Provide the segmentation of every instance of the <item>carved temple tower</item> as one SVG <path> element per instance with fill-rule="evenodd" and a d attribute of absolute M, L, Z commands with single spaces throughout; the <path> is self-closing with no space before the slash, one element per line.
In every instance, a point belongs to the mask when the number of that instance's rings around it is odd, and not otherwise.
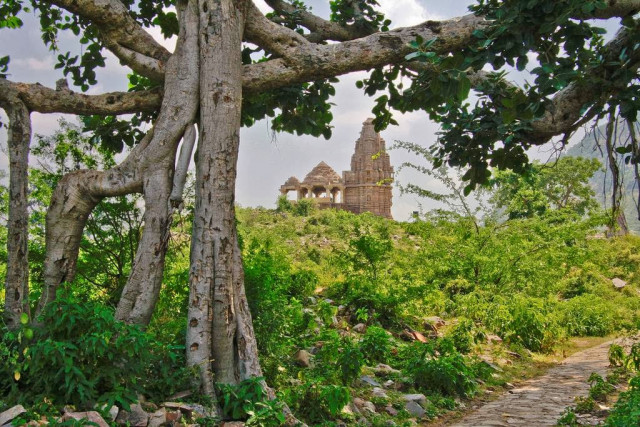
<path fill-rule="evenodd" d="M 356 142 L 355 151 L 351 159 L 351 171 L 343 171 L 343 181 L 345 190 L 344 199 L 345 209 L 355 213 L 370 212 L 383 217 L 391 218 L 392 192 L 393 169 L 390 164 L 390 159 L 385 146 L 385 140 L 374 130 L 373 119 L 368 118 L 363 124 L 360 137 Z"/>
<path fill-rule="evenodd" d="M 363 124 L 360 137 L 356 142 L 355 151 L 351 159 L 351 171 L 343 171 L 343 179 L 329 166 L 321 161 L 301 182 L 295 177 L 290 177 L 280 189 L 281 193 L 286 195 L 290 190 L 296 192 L 297 199 L 312 198 L 317 202 L 319 208 L 331 208 L 342 209 L 357 213 L 369 212 L 391 219 L 393 169 L 390 164 L 389 156 L 386 152 L 385 142 L 375 130 L 372 119 L 367 119 Z"/>

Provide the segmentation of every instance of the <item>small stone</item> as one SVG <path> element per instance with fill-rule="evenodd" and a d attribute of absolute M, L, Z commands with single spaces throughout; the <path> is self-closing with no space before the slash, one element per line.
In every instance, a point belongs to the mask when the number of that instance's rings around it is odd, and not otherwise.
<path fill-rule="evenodd" d="M 616 278 L 612 279 L 612 284 L 613 284 L 615 288 L 620 289 L 624 288 L 627 284 L 627 282 L 619 278 Z"/>
<path fill-rule="evenodd" d="M 426 396 L 423 394 L 404 394 L 402 397 L 405 401 L 410 402 L 414 402 L 418 403 L 423 406 L 426 406 L 427 402 Z"/>
<path fill-rule="evenodd" d="M 178 392 L 167 398 L 170 400 L 184 399 L 192 394 L 192 391 L 190 390 L 183 390 L 185 391 Z"/>
<path fill-rule="evenodd" d="M 410 401 L 406 402 L 405 408 L 410 415 L 419 418 L 423 417 L 426 413 L 426 412 L 417 402 L 413 401 Z"/>
<path fill-rule="evenodd" d="M 383 385 L 386 388 L 394 388 L 395 384 L 396 383 L 392 380 L 388 380 L 384 382 Z"/>
<path fill-rule="evenodd" d="M 300 350 L 294 355 L 296 362 L 299 366 L 307 368 L 311 366 L 311 361 L 310 363 L 311 355 L 311 354 L 305 350 Z"/>
<path fill-rule="evenodd" d="M 344 305 L 339 305 L 338 308 L 338 312 L 339 314 L 343 314 L 345 311 L 346 310 L 346 306 Z"/>
<path fill-rule="evenodd" d="M 115 421 L 119 412 L 119 408 L 117 406 L 113 405 L 108 411 L 111 421 Z"/>
<path fill-rule="evenodd" d="M 162 425 L 167 422 L 167 412 L 165 408 L 161 408 L 156 411 L 152 414 L 151 414 L 149 418 L 148 427 L 158 427 Z"/>
<path fill-rule="evenodd" d="M 499 372 L 503 372 L 503 369 L 498 366 L 495 364 L 493 362 L 488 356 L 481 356 L 480 358 L 484 364 L 493 370 Z"/>
<path fill-rule="evenodd" d="M 175 423 L 179 421 L 182 417 L 182 413 L 178 410 L 174 411 L 166 411 L 166 418 L 167 422 L 171 423 Z"/>
<path fill-rule="evenodd" d="M 9 424 L 12 420 L 16 418 L 22 414 L 26 413 L 25 408 L 21 405 L 17 405 L 8 409 L 0 414 L 0 426 L 4 426 L 5 424 Z"/>
<path fill-rule="evenodd" d="M 355 398 L 353 401 L 356 406 L 359 410 L 363 412 L 376 413 L 375 406 L 372 402 L 364 400 L 365 399 L 359 398 Z"/>
<path fill-rule="evenodd" d="M 426 323 L 427 323 L 436 327 L 437 328 L 439 328 L 446 325 L 446 322 L 441 318 L 437 316 L 431 316 L 424 319 Z"/>
<path fill-rule="evenodd" d="M 309 297 L 308 298 L 309 302 L 312 304 L 316 304 L 317 301 L 315 297 L 311 296 Z"/>
<path fill-rule="evenodd" d="M 503 342 L 502 338 L 497 335 L 493 334 L 488 334 L 487 337 L 487 339 L 489 343 L 501 343 Z"/>
<path fill-rule="evenodd" d="M 363 383 L 373 387 L 380 387 L 381 385 L 374 379 L 369 376 L 365 375 L 364 375 L 360 377 L 360 381 Z"/>
<path fill-rule="evenodd" d="M 330 305 L 334 304 L 334 301 L 328 298 L 327 298 L 323 301 L 326 303 Z"/>
<path fill-rule="evenodd" d="M 359 323 L 352 327 L 352 329 L 353 331 L 359 333 L 365 333 L 366 329 L 366 325 L 363 323 Z"/>
<path fill-rule="evenodd" d="M 116 419 L 116 424 L 121 425 L 128 425 L 134 427 L 146 427 L 148 423 L 149 415 L 142 408 L 140 404 L 131 404 L 130 407 L 130 411 L 121 410 L 118 415 Z"/>
<path fill-rule="evenodd" d="M 388 398 L 387 394 L 386 393 L 382 388 L 378 387 L 374 387 L 372 391 L 372 395 L 375 397 L 382 398 Z"/>
<path fill-rule="evenodd" d="M 395 369 L 388 365 L 380 363 L 377 366 L 373 368 L 374 372 L 378 375 L 380 375 L 400 374 L 399 370 Z"/>
<path fill-rule="evenodd" d="M 512 351 L 507 351 L 506 354 L 511 357 L 518 359 L 520 359 L 523 357 L 520 354 Z"/>
<path fill-rule="evenodd" d="M 393 406 L 389 405 L 388 404 L 385 408 L 385 411 L 391 416 L 397 416 L 398 412 Z"/>
<path fill-rule="evenodd" d="M 397 425 L 393 420 L 386 420 L 384 426 L 387 427 L 393 427 Z"/>
<path fill-rule="evenodd" d="M 94 411 L 89 411 L 87 412 L 65 412 L 60 420 L 64 421 L 73 420 L 79 421 L 84 420 L 93 423 L 99 427 L 109 427 L 109 424 L 102 418 L 98 412 Z M 135 424 L 131 424 L 132 426 Z"/>
<path fill-rule="evenodd" d="M 244 427 L 245 425 L 245 423 L 240 421 L 226 421 L 228 422 L 223 422 L 221 425 L 221 427 Z"/>
<path fill-rule="evenodd" d="M 176 410 L 176 409 L 181 411 L 189 413 L 193 412 L 193 408 L 189 405 L 181 402 L 164 402 L 162 405 L 163 407 Z"/>

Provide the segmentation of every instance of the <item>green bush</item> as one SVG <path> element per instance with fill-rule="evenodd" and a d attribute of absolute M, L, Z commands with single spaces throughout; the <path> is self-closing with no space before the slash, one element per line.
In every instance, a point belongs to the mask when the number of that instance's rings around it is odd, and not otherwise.
<path fill-rule="evenodd" d="M 449 335 L 456 349 L 461 353 L 465 354 L 470 352 L 474 343 L 473 328 L 474 327 L 473 322 L 469 319 L 460 319 L 459 323 L 452 329 Z"/>
<path fill-rule="evenodd" d="M 369 363 L 381 362 L 383 363 L 387 361 L 390 353 L 392 344 L 391 339 L 387 332 L 382 328 L 375 326 L 369 326 L 361 341 L 360 348 L 364 356 Z"/>
<path fill-rule="evenodd" d="M 590 295 L 579 295 L 564 303 L 563 312 L 563 323 L 569 335 L 574 336 L 604 336 L 610 333 L 614 330 L 615 326 L 613 315 L 615 308 L 609 303 L 598 296 Z"/>
<path fill-rule="evenodd" d="M 640 425 L 640 376 L 636 376 L 630 380 L 628 390 L 620 394 L 619 398 L 612 410 L 604 425 L 607 427 L 624 427 Z"/>
<path fill-rule="evenodd" d="M 39 319 L 41 326 L 33 328 L 33 336 L 29 340 L 25 329 L 17 333 L 4 330 L 0 343 L 0 355 L 13 354 L 12 363 L 0 365 L 0 393 L 9 402 L 30 405 L 44 397 L 48 398 L 54 405 L 72 404 L 88 409 L 95 404 L 120 405 L 127 408 L 129 404 L 137 400 L 137 394 L 141 393 L 160 399 L 176 391 L 188 388 L 189 376 L 184 367 L 183 348 L 167 348 L 136 327 L 116 321 L 111 310 L 93 303 L 79 300 L 60 289 L 56 300 L 48 305 Z"/>
<path fill-rule="evenodd" d="M 223 418 L 237 420 L 246 420 L 246 425 L 251 425 L 267 427 L 274 427 L 282 425 L 285 422 L 282 403 L 276 400 L 269 400 L 268 396 L 263 386 L 264 378 L 260 377 L 255 377 L 243 381 L 236 385 L 224 384 L 216 384 L 217 391 L 218 403 L 222 411 Z"/>
<path fill-rule="evenodd" d="M 435 392 L 447 396 L 458 396 L 467 398 L 473 396 L 478 388 L 474 369 L 467 363 L 463 355 L 455 351 L 451 342 L 442 340 L 446 344 L 439 347 L 440 356 L 436 358 L 434 348 L 426 345 L 422 352 L 408 361 L 407 370 L 416 387 L 424 392 Z"/>

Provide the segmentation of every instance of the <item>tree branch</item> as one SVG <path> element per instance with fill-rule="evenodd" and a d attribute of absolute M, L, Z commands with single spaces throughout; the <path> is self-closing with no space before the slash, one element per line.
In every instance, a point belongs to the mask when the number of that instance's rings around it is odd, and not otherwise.
<path fill-rule="evenodd" d="M 159 108 L 162 100 L 162 88 L 145 91 L 131 92 L 114 92 L 97 95 L 85 95 L 66 89 L 54 90 L 38 84 L 16 83 L 0 78 L 0 100 L 4 100 L 10 92 L 15 92 L 31 111 L 42 113 L 56 113 L 114 115 L 141 112 L 154 112 Z"/>
<path fill-rule="evenodd" d="M 281 57 L 290 58 L 293 51 L 297 46 L 309 44 L 308 40 L 298 33 L 286 27 L 277 24 L 266 18 L 253 2 L 251 2 L 248 9 L 248 16 L 245 25 L 244 37 L 249 42 L 258 45 L 266 51 L 273 53 Z"/>
<path fill-rule="evenodd" d="M 304 9 L 298 9 L 293 5 L 283 0 L 265 0 L 268 5 L 276 12 L 280 14 L 291 15 L 295 14 L 299 20 L 300 25 L 308 29 L 312 33 L 309 37 L 310 41 L 317 42 L 326 40 L 341 41 L 347 41 L 363 37 L 372 34 L 363 29 L 352 26 L 343 26 L 337 23 L 326 20 Z"/>
<path fill-rule="evenodd" d="M 330 45 L 319 45 L 310 43 L 293 48 L 287 53 L 296 61 L 291 65 L 281 58 L 269 61 L 245 66 L 243 85 L 244 90 L 250 93 L 254 93 L 302 82 L 336 76 L 355 71 L 367 70 L 379 66 L 403 62 L 406 55 L 412 51 L 409 42 L 413 41 L 419 36 L 426 40 L 437 38 L 432 51 L 439 53 L 447 53 L 465 47 L 472 39 L 473 30 L 486 25 L 484 19 L 473 15 L 466 16 L 440 22 L 430 21 L 411 27 L 401 28 L 387 32 L 380 32 L 358 39 Z"/>
<path fill-rule="evenodd" d="M 171 54 L 164 47 L 154 40 L 152 36 L 143 29 L 129 13 L 123 3 L 117 0 L 51 0 L 51 3 L 90 21 L 99 29 L 103 43 L 110 50 L 119 58 L 121 62 L 148 78 L 155 79 L 162 73 L 163 64 Z M 153 69 L 149 68 L 155 61 L 156 61 Z M 132 56 L 131 51 L 138 54 Z"/>

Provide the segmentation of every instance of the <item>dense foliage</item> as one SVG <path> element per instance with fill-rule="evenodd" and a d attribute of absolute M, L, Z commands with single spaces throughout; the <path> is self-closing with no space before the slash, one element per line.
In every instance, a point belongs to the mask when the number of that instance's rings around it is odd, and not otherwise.
<path fill-rule="evenodd" d="M 505 359 L 514 351 L 524 364 L 532 362 L 532 353 L 550 353 L 572 336 L 602 336 L 625 330 L 636 330 L 640 324 L 640 303 L 637 298 L 640 240 L 636 235 L 606 240 L 597 234 L 604 221 L 583 183 L 598 166 L 595 162 L 565 158 L 554 169 L 537 165 L 525 178 L 499 173 L 482 218 L 469 208 L 459 183 L 449 181 L 464 209 L 434 210 L 403 224 L 368 214 L 356 215 L 344 211 L 316 210 L 312 203 L 294 204 L 280 199 L 277 210 L 237 208 L 247 287 L 265 378 L 295 415 L 313 425 L 340 419 L 356 421 L 342 409 L 356 397 L 371 399 L 378 407 L 396 407 L 399 419 L 407 419 L 400 393 L 390 391 L 386 397 L 373 397 L 362 375 L 393 381 L 401 391 L 425 393 L 427 417 L 433 417 L 482 391 L 485 385 L 499 386 L 509 380 L 510 371 L 498 372 L 485 358 Z M 30 405 L 45 401 L 54 407 L 71 403 L 81 407 L 114 402 L 126 408 L 141 393 L 159 402 L 177 390 L 189 388 L 191 375 L 183 369 L 183 336 L 186 327 L 190 198 L 184 211 L 175 216 L 164 286 L 153 320 L 147 332 L 113 321 L 114 295 L 120 292 L 114 265 L 123 271 L 130 265 L 126 242 L 136 240 L 140 225 L 112 228 L 130 200 L 106 200 L 93 218 L 96 232 L 89 231 L 81 249 L 79 275 L 37 321 L 15 332 L 3 330 L 0 352 L 5 363 L 0 382 L 4 406 L 20 401 Z M 281 418 L 280 403 L 266 400 L 261 379 L 218 387 L 219 406 L 226 417 L 244 419 L 255 425 L 277 425 Z M 44 152 L 50 160 L 48 169 L 32 170 L 34 199 L 33 246 L 38 244 L 42 226 L 41 206 L 60 171 L 90 160 L 63 144 L 72 127 L 64 124 L 58 151 Z M 534 192 L 544 208 L 529 209 L 523 201 Z M 33 265 L 34 289 L 42 275 L 40 262 Z M 585 173 L 576 175 L 567 188 L 566 170 L 579 169 Z M 628 282 L 624 289 L 616 289 L 610 281 L 616 276 Z M 304 349 L 311 363 L 301 363 L 296 355 Z M 109 249 L 109 258 L 94 259 L 98 250 Z M 443 318 L 446 325 L 433 324 L 433 315 Z M 381 363 L 393 367 L 379 374 Z"/>

